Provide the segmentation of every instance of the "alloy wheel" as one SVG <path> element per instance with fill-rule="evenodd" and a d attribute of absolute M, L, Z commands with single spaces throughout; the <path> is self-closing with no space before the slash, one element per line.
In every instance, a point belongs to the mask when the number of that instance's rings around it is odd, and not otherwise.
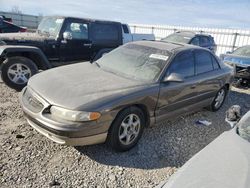
<path fill-rule="evenodd" d="M 20 63 L 16 63 L 9 67 L 8 71 L 7 72 L 8 77 L 13 83 L 18 84 L 23 84 L 27 83 L 29 79 L 31 76 L 31 71 L 29 67 L 25 65 Z"/>
<path fill-rule="evenodd" d="M 225 90 L 223 89 L 221 89 L 218 93 L 215 99 L 215 107 L 216 109 L 220 108 L 220 107 L 222 104 L 224 100 L 225 96 Z"/>
<path fill-rule="evenodd" d="M 140 130 L 141 126 L 141 122 L 139 117 L 135 114 L 131 114 L 124 118 L 120 126 L 119 131 L 119 139 L 122 144 L 127 145 L 128 145 L 134 142 L 134 140 L 138 137 Z"/>

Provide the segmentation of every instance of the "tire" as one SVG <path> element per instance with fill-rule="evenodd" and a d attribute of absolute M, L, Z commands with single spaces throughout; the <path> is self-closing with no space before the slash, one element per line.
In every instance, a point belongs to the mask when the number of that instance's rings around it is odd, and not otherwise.
<path fill-rule="evenodd" d="M 31 60 L 25 57 L 17 56 L 15 57 L 11 57 L 6 59 L 3 63 L 2 68 L 2 72 L 1 76 L 4 83 L 11 88 L 16 89 L 14 90 L 20 91 L 26 86 L 29 78 L 38 72 L 38 69 L 35 63 Z"/>
<path fill-rule="evenodd" d="M 223 104 L 227 95 L 227 91 L 226 87 L 222 87 L 217 93 L 213 100 L 211 104 L 208 108 L 209 110 L 214 112 L 219 110 Z"/>
<path fill-rule="evenodd" d="M 109 130 L 108 134 L 107 143 L 110 147 L 116 151 L 122 152 L 127 151 L 134 147 L 137 143 L 141 137 L 146 122 L 144 113 L 139 108 L 135 107 L 130 107 L 120 112 L 113 122 Z M 130 124 L 130 120 L 134 122 L 134 124 Z"/>

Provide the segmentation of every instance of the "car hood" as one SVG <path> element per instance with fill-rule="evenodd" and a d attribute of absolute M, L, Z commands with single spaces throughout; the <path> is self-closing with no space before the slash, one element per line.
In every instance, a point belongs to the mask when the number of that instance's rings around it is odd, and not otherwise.
<path fill-rule="evenodd" d="M 232 63 L 236 65 L 246 67 L 250 66 L 250 57 L 241 56 L 230 54 L 226 54 L 224 55 L 223 56 L 223 61 L 225 62 Z"/>
<path fill-rule="evenodd" d="M 36 33 L 33 33 L 25 32 L 23 33 L 1 33 L 0 36 L 0 41 L 3 41 L 8 44 L 8 43 L 16 41 L 18 42 L 35 41 L 42 41 L 48 38 L 47 36 Z"/>
<path fill-rule="evenodd" d="M 231 129 L 233 130 L 227 131 L 222 134 L 188 161 L 167 181 L 165 185 L 159 185 L 158 188 L 201 188 L 233 188 L 237 187 L 242 188 L 249 188 L 250 182 L 250 143 L 242 138 L 237 134 L 235 129 Z"/>
<path fill-rule="evenodd" d="M 89 106 L 93 103 L 109 99 L 110 100 L 115 97 L 119 96 L 120 97 L 124 96 L 133 90 L 140 88 L 142 88 L 146 86 L 145 82 L 138 81 L 125 78 L 103 70 L 95 64 L 91 64 L 88 62 L 83 62 L 72 65 L 62 66 L 64 67 L 54 68 L 40 73 L 34 76 L 29 80 L 28 84 L 28 88 L 30 88 L 52 105 L 57 105 L 69 109 L 84 110 L 84 106 Z"/>

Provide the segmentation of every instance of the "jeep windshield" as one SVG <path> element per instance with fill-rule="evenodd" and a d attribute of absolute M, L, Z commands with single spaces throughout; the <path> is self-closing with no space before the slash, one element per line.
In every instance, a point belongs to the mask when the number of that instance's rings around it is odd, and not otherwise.
<path fill-rule="evenodd" d="M 106 54 L 96 62 L 98 66 L 103 69 L 111 72 L 118 75 L 124 76 L 128 78 L 145 81 L 153 82 L 157 80 L 165 65 L 170 55 L 168 51 L 146 46 L 135 44 L 128 44 L 114 50 L 107 54 Z"/>
<path fill-rule="evenodd" d="M 56 37 L 58 35 L 61 28 L 62 24 L 64 20 L 63 18 L 46 17 L 44 18 L 43 18 L 38 27 L 37 32 L 40 34 L 44 34 L 52 37 Z"/>

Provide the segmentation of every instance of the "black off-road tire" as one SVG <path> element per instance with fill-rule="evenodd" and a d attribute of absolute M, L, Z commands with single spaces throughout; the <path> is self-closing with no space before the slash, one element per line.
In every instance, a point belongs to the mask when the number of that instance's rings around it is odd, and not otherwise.
<path fill-rule="evenodd" d="M 18 64 L 24 65 L 26 67 L 30 70 L 30 75 L 28 76 L 29 78 L 38 72 L 38 69 L 36 65 L 32 60 L 25 57 L 20 56 L 16 56 L 14 57 L 10 57 L 6 59 L 3 63 L 1 73 L 1 77 L 4 83 L 11 88 L 16 89 L 14 90 L 20 91 L 27 85 L 27 81 L 26 83 L 16 83 L 11 80 L 8 74 L 8 71 L 13 65 Z"/>
<path fill-rule="evenodd" d="M 121 152 L 127 151 L 134 147 L 142 136 L 143 130 L 146 124 L 145 117 L 145 116 L 142 110 L 136 107 L 129 107 L 120 112 L 115 119 L 112 124 L 109 130 L 108 135 L 107 142 L 106 142 L 110 147 L 116 151 Z M 140 127 L 138 136 L 134 139 L 132 143 L 128 145 L 125 145 L 120 141 L 119 137 L 119 133 L 121 125 L 124 119 L 130 115 L 133 114 L 134 114 L 138 116 L 140 120 Z"/>

